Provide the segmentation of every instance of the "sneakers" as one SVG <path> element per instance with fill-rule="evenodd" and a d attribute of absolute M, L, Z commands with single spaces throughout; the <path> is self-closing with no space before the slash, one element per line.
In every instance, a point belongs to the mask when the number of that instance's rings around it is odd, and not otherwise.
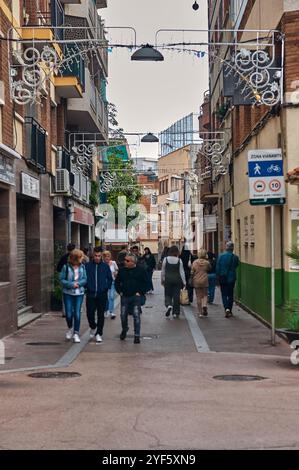
<path fill-rule="evenodd" d="M 66 338 L 66 340 L 71 340 L 71 339 L 73 335 L 73 330 L 72 328 L 68 330 L 65 336 Z"/>
<path fill-rule="evenodd" d="M 134 336 L 134 344 L 139 344 L 140 342 L 140 336 Z"/>
<path fill-rule="evenodd" d="M 114 313 L 110 313 L 111 317 L 111 319 L 115 319 L 116 318 L 116 314 Z"/>
<path fill-rule="evenodd" d="M 107 318 L 110 316 L 110 313 L 107 311 L 104 312 L 104 317 Z"/>
<path fill-rule="evenodd" d="M 232 312 L 228 309 L 226 309 L 225 314 L 225 318 L 229 318 L 233 316 Z"/>
<path fill-rule="evenodd" d="M 203 318 L 203 314 L 201 313 L 198 314 L 199 318 Z"/>
<path fill-rule="evenodd" d="M 179 316 L 178 314 L 173 314 L 173 318 L 175 319 L 180 317 Z"/>
<path fill-rule="evenodd" d="M 96 343 L 100 343 L 104 340 L 102 340 L 102 335 L 101 337 L 98 333 L 95 338 L 96 339 Z"/>
<path fill-rule="evenodd" d="M 73 336 L 73 339 L 74 343 L 80 343 L 81 341 L 79 336 L 76 332 Z"/>
<path fill-rule="evenodd" d="M 205 317 L 209 316 L 208 315 L 207 307 L 203 307 L 203 316 Z"/>
<path fill-rule="evenodd" d="M 167 310 L 165 314 L 166 317 L 169 317 L 172 310 L 172 306 L 168 306 Z"/>
<path fill-rule="evenodd" d="M 90 329 L 90 335 L 89 336 L 91 339 L 94 338 L 95 334 L 96 335 L 97 328 L 93 329 Z"/>

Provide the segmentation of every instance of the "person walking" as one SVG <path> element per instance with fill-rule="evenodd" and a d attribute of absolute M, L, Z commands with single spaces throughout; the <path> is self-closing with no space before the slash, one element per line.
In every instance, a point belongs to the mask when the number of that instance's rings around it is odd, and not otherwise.
<path fill-rule="evenodd" d="M 179 250 L 177 246 L 171 246 L 168 251 L 168 256 L 164 258 L 162 266 L 161 277 L 161 283 L 164 287 L 165 297 L 165 305 L 167 309 L 165 315 L 167 317 L 169 317 L 172 311 L 173 318 L 178 318 L 180 314 L 180 292 L 181 288 L 186 286 L 186 279 L 184 270 L 182 260 L 179 259 Z"/>
<path fill-rule="evenodd" d="M 128 315 L 132 313 L 134 321 L 134 344 L 140 344 L 141 319 L 140 319 L 142 299 L 145 295 L 147 286 L 147 278 L 145 269 L 137 265 L 137 257 L 131 253 L 125 257 L 125 267 L 120 269 L 115 280 L 115 287 L 117 292 L 121 297 L 121 318 L 122 330 L 120 336 L 120 340 L 125 340 L 129 329 L 128 324 Z"/>
<path fill-rule="evenodd" d="M 146 270 L 146 265 L 144 257 L 141 254 L 137 245 L 133 246 L 130 251 L 132 252 L 131 253 L 135 255 L 137 260 L 137 266 L 140 267 L 141 267 Z"/>
<path fill-rule="evenodd" d="M 118 254 L 117 259 L 117 264 L 119 269 L 126 266 L 125 265 L 124 260 L 128 252 L 127 246 L 123 245 L 121 248 L 121 250 Z"/>
<path fill-rule="evenodd" d="M 208 304 L 214 304 L 216 286 L 217 282 L 216 269 L 216 258 L 215 254 L 211 252 L 207 252 L 208 260 L 209 262 L 211 267 L 209 272 L 208 275 L 209 286 L 208 287 Z"/>
<path fill-rule="evenodd" d="M 193 262 L 191 270 L 191 278 L 192 284 L 195 289 L 197 300 L 199 317 L 208 316 L 207 304 L 208 298 L 208 272 L 210 269 L 210 264 L 207 258 L 207 253 L 205 249 L 201 249 L 198 254 L 198 259 Z"/>
<path fill-rule="evenodd" d="M 193 303 L 193 299 L 194 289 L 190 282 L 191 271 L 191 267 L 194 260 L 195 261 L 196 257 L 192 255 L 191 251 L 184 246 L 181 252 L 180 258 L 182 261 L 184 269 L 186 279 L 186 283 L 188 294 L 188 296 L 190 304 Z"/>
<path fill-rule="evenodd" d="M 80 332 L 81 310 L 85 291 L 84 287 L 87 281 L 85 266 L 82 263 L 84 255 L 81 250 L 74 249 L 69 255 L 68 259 L 68 263 L 64 265 L 60 273 L 60 279 L 63 289 L 63 298 L 65 307 L 66 319 L 68 330 L 66 334 L 66 339 L 69 340 L 73 339 L 74 343 L 80 343 L 80 338 L 79 334 Z"/>
<path fill-rule="evenodd" d="M 109 267 L 111 271 L 112 278 L 112 282 L 111 287 L 108 292 L 108 300 L 106 306 L 105 316 L 107 317 L 111 316 L 111 319 L 115 319 L 116 315 L 114 311 L 115 291 L 115 279 L 119 270 L 116 262 L 112 260 L 111 253 L 111 252 L 107 250 L 103 252 L 103 260 Z"/>
<path fill-rule="evenodd" d="M 69 243 L 67 246 L 67 253 L 66 253 L 63 255 L 61 257 L 58 263 L 56 268 L 57 272 L 61 273 L 62 270 L 64 265 L 66 265 L 68 262 L 69 256 L 70 254 L 76 247 L 74 243 Z"/>
<path fill-rule="evenodd" d="M 164 260 L 168 253 L 169 248 L 167 247 L 169 246 L 165 245 L 162 252 L 161 257 L 158 264 L 158 269 L 160 270 L 162 269 L 162 265 Z"/>
<path fill-rule="evenodd" d="M 154 256 L 151 252 L 151 251 L 147 246 L 144 250 L 144 254 L 143 257 L 148 278 L 148 282 L 147 293 L 153 293 L 154 290 L 152 278 L 153 277 L 153 273 L 156 268 L 156 261 Z"/>
<path fill-rule="evenodd" d="M 82 249 L 84 256 L 83 260 L 83 264 L 87 264 L 90 261 L 89 256 L 89 249 L 86 247 Z"/>
<path fill-rule="evenodd" d="M 233 315 L 232 311 L 234 299 L 234 289 L 237 277 L 236 271 L 239 265 L 239 260 L 238 256 L 233 253 L 234 249 L 234 245 L 230 240 L 226 245 L 226 251 L 219 256 L 216 266 L 216 274 L 219 280 L 221 291 L 223 304 L 225 311 L 225 317 L 228 318 L 232 317 Z"/>
<path fill-rule="evenodd" d="M 110 268 L 102 259 L 102 251 L 100 247 L 94 247 L 93 260 L 86 264 L 87 284 L 87 295 L 86 300 L 87 316 L 90 329 L 90 337 L 91 339 L 95 337 L 97 343 L 101 343 L 103 334 L 104 322 L 105 321 L 104 314 L 108 298 L 108 292 L 111 287 L 113 279 Z M 96 322 L 95 315 L 97 311 L 97 320 Z"/>

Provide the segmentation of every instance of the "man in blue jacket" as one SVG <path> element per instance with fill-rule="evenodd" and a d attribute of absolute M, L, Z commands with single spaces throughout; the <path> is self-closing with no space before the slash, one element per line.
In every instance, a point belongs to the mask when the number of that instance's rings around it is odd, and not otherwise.
<path fill-rule="evenodd" d="M 226 245 L 226 251 L 219 256 L 216 267 L 216 274 L 218 278 L 221 290 L 223 304 L 225 311 L 225 317 L 229 318 L 233 316 L 232 311 L 234 299 L 234 289 L 237 277 L 236 272 L 237 268 L 239 265 L 239 257 L 233 254 L 234 249 L 234 245 L 230 240 Z"/>
<path fill-rule="evenodd" d="M 108 291 L 111 287 L 113 281 L 110 267 L 102 261 L 102 252 L 100 247 L 94 247 L 93 260 L 85 265 L 87 277 L 87 293 L 86 300 L 87 316 L 90 328 L 90 339 L 95 336 L 97 344 L 102 342 L 104 322 L 105 321 L 104 314 L 108 297 L 107 295 Z M 95 320 L 95 313 L 97 310 L 97 323 Z"/>

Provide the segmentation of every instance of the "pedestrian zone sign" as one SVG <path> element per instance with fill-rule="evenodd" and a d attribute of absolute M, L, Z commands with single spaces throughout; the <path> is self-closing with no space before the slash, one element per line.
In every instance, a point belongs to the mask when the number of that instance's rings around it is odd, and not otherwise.
<path fill-rule="evenodd" d="M 286 200 L 285 180 L 284 179 L 283 166 L 282 149 L 271 149 L 269 150 L 253 150 L 248 152 L 248 169 L 249 181 L 250 203 L 252 205 L 262 205 L 285 204 Z"/>

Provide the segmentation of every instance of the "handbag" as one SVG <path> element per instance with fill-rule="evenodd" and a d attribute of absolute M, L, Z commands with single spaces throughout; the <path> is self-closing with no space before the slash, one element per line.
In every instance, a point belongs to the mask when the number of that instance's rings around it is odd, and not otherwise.
<path fill-rule="evenodd" d="M 188 293 L 188 291 L 184 288 L 185 289 L 181 289 L 180 294 L 180 304 L 183 305 L 189 305 L 190 303 Z"/>

